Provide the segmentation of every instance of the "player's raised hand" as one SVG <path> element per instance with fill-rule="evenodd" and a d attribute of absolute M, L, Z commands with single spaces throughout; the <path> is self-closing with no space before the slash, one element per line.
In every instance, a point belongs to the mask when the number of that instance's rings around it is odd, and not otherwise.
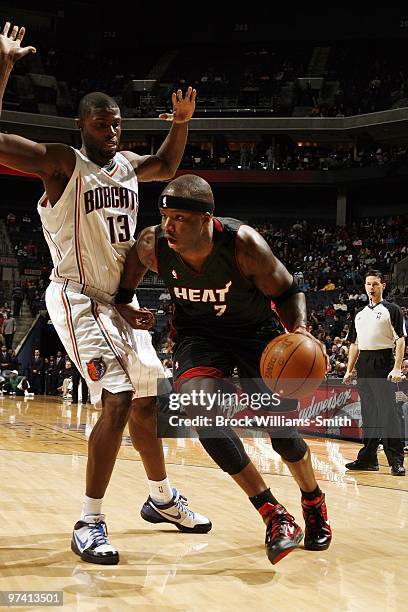
<path fill-rule="evenodd" d="M 22 43 L 25 33 L 25 28 L 14 25 L 12 28 L 10 22 L 6 22 L 0 35 L 0 61 L 2 64 L 5 60 L 12 64 L 25 56 L 29 53 L 36 53 L 36 49 L 32 46 L 22 47 Z"/>
<path fill-rule="evenodd" d="M 194 113 L 197 91 L 190 86 L 189 86 L 184 97 L 181 89 L 178 89 L 177 92 L 173 92 L 172 96 L 173 112 L 171 113 L 163 113 L 159 115 L 159 118 L 164 120 L 171 121 L 175 123 L 184 123 L 189 121 Z"/>

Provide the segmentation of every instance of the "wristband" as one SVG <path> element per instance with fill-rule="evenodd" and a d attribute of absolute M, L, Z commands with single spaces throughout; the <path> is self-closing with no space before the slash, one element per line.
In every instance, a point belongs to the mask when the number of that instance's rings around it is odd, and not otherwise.
<path fill-rule="evenodd" d="M 135 290 L 133 289 L 129 289 L 121 287 L 119 287 L 115 297 L 115 303 L 118 304 L 127 304 L 131 303 L 135 294 Z"/>

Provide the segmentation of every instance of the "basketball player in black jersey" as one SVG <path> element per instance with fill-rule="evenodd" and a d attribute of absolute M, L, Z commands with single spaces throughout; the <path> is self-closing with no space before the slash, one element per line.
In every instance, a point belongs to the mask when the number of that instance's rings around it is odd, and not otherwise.
<path fill-rule="evenodd" d="M 181 393 L 203 390 L 207 393 L 216 393 L 223 379 L 229 377 L 236 366 L 241 380 L 259 389 L 259 361 L 263 350 L 269 341 L 284 331 L 271 309 L 271 298 L 286 328 L 296 333 L 309 335 L 305 328 L 307 318 L 304 294 L 297 289 L 289 272 L 273 254 L 266 242 L 255 230 L 234 219 L 213 218 L 214 202 L 211 186 L 199 176 L 184 175 L 168 183 L 160 198 L 161 225 L 143 230 L 129 253 L 116 302 L 130 301 L 135 287 L 148 269 L 158 272 L 169 289 L 175 306 L 173 321 L 176 345 L 173 356 L 175 381 Z M 235 480 L 248 496 L 266 524 L 266 549 L 269 560 L 274 564 L 299 545 L 303 537 L 302 531 L 293 518 L 274 496 L 244 450 L 241 440 L 231 428 L 225 427 L 214 436 L 203 427 L 196 428 L 202 444 L 214 461 Z M 275 430 L 270 432 L 272 446 L 282 457 L 301 490 L 303 515 L 305 520 L 305 548 L 309 550 L 324 550 L 330 545 L 331 537 L 324 496 L 315 479 L 308 447 L 294 427 L 286 432 Z M 293 401 L 285 400 L 288 409 L 293 408 Z"/>

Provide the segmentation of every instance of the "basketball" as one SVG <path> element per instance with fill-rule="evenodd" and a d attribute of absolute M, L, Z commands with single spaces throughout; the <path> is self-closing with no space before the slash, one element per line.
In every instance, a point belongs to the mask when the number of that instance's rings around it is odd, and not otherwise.
<path fill-rule="evenodd" d="M 308 396 L 319 387 L 325 376 L 326 370 L 326 360 L 320 345 L 313 339 L 302 334 L 291 333 L 281 335 L 269 342 L 262 354 L 260 364 L 261 375 L 266 385 L 274 392 L 279 393 L 282 397 L 292 399 L 301 399 Z"/>

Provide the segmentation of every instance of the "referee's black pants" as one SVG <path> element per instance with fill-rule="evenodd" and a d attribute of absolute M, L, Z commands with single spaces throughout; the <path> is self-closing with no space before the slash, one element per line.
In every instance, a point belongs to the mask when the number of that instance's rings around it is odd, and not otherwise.
<path fill-rule="evenodd" d="M 389 465 L 403 462 L 404 456 L 403 422 L 401 413 L 398 409 L 395 396 L 396 384 L 387 380 L 387 376 L 394 366 L 393 349 L 382 349 L 361 351 L 356 365 L 358 388 L 360 397 L 363 431 L 363 448 L 359 451 L 357 459 L 362 463 L 374 465 L 378 464 L 377 455 L 377 449 L 381 439 Z"/>

